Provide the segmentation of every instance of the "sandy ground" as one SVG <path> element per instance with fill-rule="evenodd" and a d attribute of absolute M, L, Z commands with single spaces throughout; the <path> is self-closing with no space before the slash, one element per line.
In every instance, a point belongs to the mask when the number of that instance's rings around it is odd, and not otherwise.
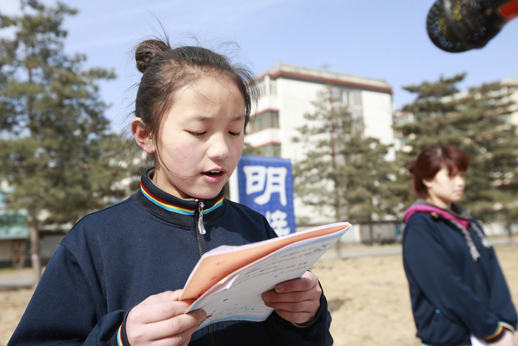
<path fill-rule="evenodd" d="M 415 326 L 411 312 L 408 287 L 402 266 L 402 255 L 388 255 L 384 256 L 353 258 L 344 260 L 330 259 L 320 259 L 311 270 L 318 276 L 324 288 L 333 319 L 331 332 L 337 346 L 352 345 L 419 346 L 419 342 L 415 337 Z M 31 289 L 12 290 L 0 291 L 0 346 L 5 346 L 23 313 L 32 293 Z M 515 303 L 518 302 L 518 246 L 497 246 L 496 250 L 508 282 Z M 9 274 L 9 270 L 1 270 L 0 281 L 3 274 Z"/>

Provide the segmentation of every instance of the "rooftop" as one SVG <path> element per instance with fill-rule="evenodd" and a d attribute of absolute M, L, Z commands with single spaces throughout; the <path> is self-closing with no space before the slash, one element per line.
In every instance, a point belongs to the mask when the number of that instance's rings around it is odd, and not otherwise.
<path fill-rule="evenodd" d="M 270 76 L 272 78 L 285 77 L 311 81 L 322 82 L 326 83 L 343 85 L 392 93 L 392 87 L 383 79 L 376 79 L 345 74 L 322 69 L 318 69 L 288 64 L 281 61 L 278 61 L 276 65 L 260 74 L 257 79 L 261 79 L 266 76 Z"/>

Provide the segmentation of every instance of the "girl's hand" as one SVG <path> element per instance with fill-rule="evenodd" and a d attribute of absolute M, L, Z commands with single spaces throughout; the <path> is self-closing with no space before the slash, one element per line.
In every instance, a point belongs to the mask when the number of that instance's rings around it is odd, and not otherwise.
<path fill-rule="evenodd" d="M 499 340 L 497 342 L 491 343 L 488 345 L 495 346 L 516 346 L 516 344 L 513 333 L 508 330 L 506 330 L 504 336 Z"/>
<path fill-rule="evenodd" d="M 316 313 L 320 306 L 320 298 L 322 293 L 317 276 L 308 271 L 300 278 L 277 284 L 274 290 L 263 293 L 262 298 L 265 304 L 269 307 L 274 308 L 277 313 L 281 318 L 294 323 L 301 324 L 309 321 L 314 318 Z"/>
<path fill-rule="evenodd" d="M 129 313 L 126 322 L 126 335 L 131 346 L 148 345 L 168 346 L 187 345 L 196 329 L 206 319 L 206 313 L 202 310 L 197 310 L 185 315 L 184 313 L 193 301 L 191 300 L 177 301 L 182 291 L 178 289 L 176 292 L 168 291 L 155 295 L 149 297 L 132 309 Z"/>

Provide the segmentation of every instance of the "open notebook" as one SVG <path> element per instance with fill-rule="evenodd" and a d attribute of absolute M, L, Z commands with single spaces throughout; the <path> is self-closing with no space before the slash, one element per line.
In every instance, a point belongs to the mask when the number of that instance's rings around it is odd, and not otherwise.
<path fill-rule="evenodd" d="M 265 306 L 261 298 L 263 292 L 273 289 L 277 283 L 301 277 L 320 257 L 336 243 L 351 226 L 349 223 L 336 223 L 260 242 L 239 246 L 221 246 L 204 254 L 192 272 L 185 286 L 180 299 L 197 299 L 185 313 L 198 309 L 202 309 L 206 311 L 208 317 L 199 328 L 208 324 L 228 320 L 238 320 L 261 321 L 266 319 L 274 309 Z"/>

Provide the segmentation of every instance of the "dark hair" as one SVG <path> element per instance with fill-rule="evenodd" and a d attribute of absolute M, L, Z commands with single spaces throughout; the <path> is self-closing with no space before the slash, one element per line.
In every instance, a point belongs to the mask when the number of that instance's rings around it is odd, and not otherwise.
<path fill-rule="evenodd" d="M 176 93 L 185 86 L 196 81 L 207 74 L 226 76 L 233 80 L 243 96 L 245 104 L 245 130 L 249 120 L 252 105 L 257 99 L 257 93 L 253 74 L 248 68 L 232 64 L 227 57 L 205 48 L 193 46 L 183 46 L 173 49 L 167 40 L 152 39 L 141 42 L 136 48 L 135 57 L 138 70 L 143 73 L 138 89 L 135 105 L 135 116 L 141 118 L 153 139 L 158 141 L 159 128 L 164 115 L 173 105 Z"/>
<path fill-rule="evenodd" d="M 444 146 L 436 145 L 426 149 L 421 152 L 416 160 L 409 163 L 407 168 L 413 176 L 413 180 L 412 185 L 413 189 L 417 195 L 424 197 L 428 196 L 427 187 L 424 185 L 423 180 L 430 180 L 434 178 L 438 171 L 443 168 L 447 168 L 451 176 L 454 171 L 466 172 L 469 167 L 470 161 L 468 156 L 461 150 L 455 146 Z"/>

